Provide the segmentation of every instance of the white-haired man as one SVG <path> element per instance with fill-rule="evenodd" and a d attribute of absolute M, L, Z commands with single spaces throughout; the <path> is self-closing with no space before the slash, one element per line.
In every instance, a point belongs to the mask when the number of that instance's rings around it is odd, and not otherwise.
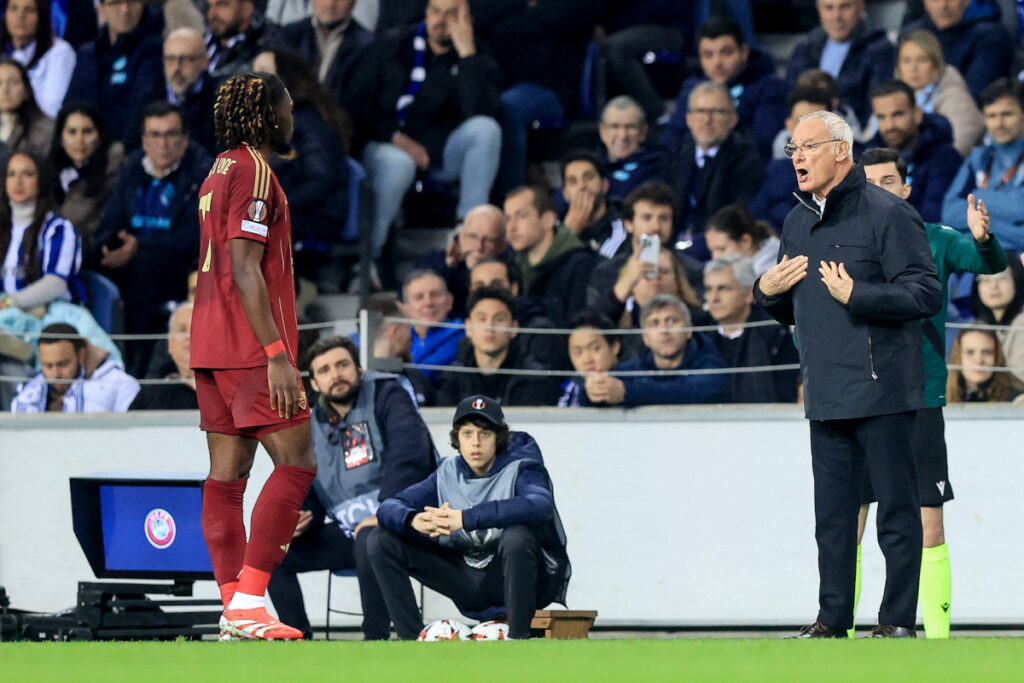
<path fill-rule="evenodd" d="M 820 110 L 801 118 L 786 151 L 792 159 L 798 185 L 798 204 L 785 219 L 779 262 L 754 283 L 754 300 L 782 324 L 796 325 L 804 390 L 805 410 L 810 429 L 820 581 L 818 617 L 798 638 L 845 637 L 853 624 L 857 519 L 865 471 L 879 499 L 878 538 L 886 559 L 886 584 L 873 637 L 914 637 L 922 539 L 917 478 L 910 440 L 915 413 L 925 405 L 920 320 L 936 314 L 942 304 L 942 290 L 920 217 L 908 203 L 867 182 L 863 168 L 853 166 L 851 129 L 840 116 Z M 810 264 L 819 276 L 806 278 Z"/>

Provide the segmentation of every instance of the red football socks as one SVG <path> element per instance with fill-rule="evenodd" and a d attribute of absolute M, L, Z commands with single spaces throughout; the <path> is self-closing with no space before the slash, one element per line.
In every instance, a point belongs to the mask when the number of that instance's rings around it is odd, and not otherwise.
<path fill-rule="evenodd" d="M 229 603 L 238 581 L 246 551 L 246 534 L 243 519 L 243 498 L 247 482 L 246 478 L 233 481 L 221 481 L 207 478 L 204 485 L 202 531 L 207 544 L 215 578 L 220 588 L 225 608 Z"/>
<path fill-rule="evenodd" d="M 245 550 L 244 561 L 245 569 L 259 570 L 260 574 L 249 580 L 248 572 L 243 571 L 240 581 L 245 580 L 245 587 L 239 586 L 239 590 L 250 595 L 263 595 L 272 572 L 283 559 L 294 535 L 302 503 L 316 474 L 315 470 L 289 465 L 277 465 L 265 484 L 252 512 L 250 540 Z"/>

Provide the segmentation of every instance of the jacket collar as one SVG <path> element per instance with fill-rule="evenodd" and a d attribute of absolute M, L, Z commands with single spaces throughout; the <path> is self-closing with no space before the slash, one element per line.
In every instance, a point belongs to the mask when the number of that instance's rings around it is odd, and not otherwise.
<path fill-rule="evenodd" d="M 835 207 L 842 203 L 846 197 L 861 189 L 866 183 L 866 177 L 863 168 L 860 164 L 856 164 L 842 181 L 830 191 L 826 197 L 826 202 L 824 212 L 819 214 L 817 206 L 812 193 L 797 190 L 794 195 L 800 202 L 817 214 L 823 219 L 835 211 Z"/>

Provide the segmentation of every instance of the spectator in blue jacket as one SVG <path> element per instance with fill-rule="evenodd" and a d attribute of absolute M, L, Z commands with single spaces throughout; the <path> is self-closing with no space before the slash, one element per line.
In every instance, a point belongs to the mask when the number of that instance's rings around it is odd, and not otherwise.
<path fill-rule="evenodd" d="M 588 395 L 592 379 L 599 391 L 603 391 L 603 373 L 611 371 L 618 362 L 622 345 L 620 340 L 621 336 L 614 333 L 617 328 L 613 322 L 601 312 L 591 309 L 586 309 L 576 314 L 571 323 L 572 332 L 568 337 L 568 351 L 573 367 L 579 375 L 568 379 L 561 386 L 562 394 L 558 402 L 558 407 L 594 406 Z"/>
<path fill-rule="evenodd" d="M 433 326 L 429 323 L 460 323 L 458 319 L 448 318 L 454 301 L 443 278 L 431 269 L 416 269 L 407 275 L 403 284 L 403 299 L 408 317 L 418 322 L 412 326 L 413 335 L 410 353 L 413 363 L 437 365 L 449 365 L 456 357 L 459 342 L 464 336 L 463 328 Z M 423 373 L 437 386 L 440 379 L 440 370 L 422 369 Z"/>
<path fill-rule="evenodd" d="M 692 324 L 689 309 L 677 296 L 662 294 L 654 297 L 642 308 L 641 317 L 643 330 L 642 339 L 647 349 L 640 357 L 618 364 L 616 371 L 653 371 L 710 369 L 725 368 L 725 362 L 712 343 L 703 333 L 683 330 Z M 727 374 L 662 375 L 613 377 L 604 372 L 587 379 L 587 395 L 591 402 L 630 407 L 645 405 L 721 403 L 729 401 L 729 383 Z"/>
<path fill-rule="evenodd" d="M 719 83 L 728 89 L 738 116 L 737 128 L 746 131 L 754 138 L 763 157 L 769 159 L 773 139 L 785 120 L 787 113 L 786 100 L 787 86 L 775 73 L 774 61 L 769 54 L 747 45 L 743 32 L 738 23 L 731 18 L 718 16 L 712 18 L 702 26 L 698 34 L 698 52 L 703 76 L 691 78 L 685 83 L 677 99 L 675 112 L 660 140 L 669 149 L 676 148 L 687 131 L 686 113 L 690 94 L 698 83 L 709 80 Z"/>
<path fill-rule="evenodd" d="M 151 18 L 146 16 L 146 5 L 140 0 L 102 0 L 101 7 L 105 21 L 96 40 L 82 45 L 77 52 L 77 61 L 64 102 L 83 99 L 96 102 L 105 113 L 110 131 L 119 131 L 118 135 L 128 135 L 132 116 L 143 104 L 151 92 L 152 85 L 161 79 L 162 44 L 160 34 L 163 28 L 163 21 L 157 9 Z"/>
<path fill-rule="evenodd" d="M 821 25 L 810 32 L 807 37 L 794 48 L 787 65 L 786 81 L 793 86 L 798 77 L 807 70 L 819 68 L 831 74 L 838 82 L 842 104 L 851 107 L 860 123 L 866 121 L 870 113 L 868 95 L 877 84 L 891 80 L 895 66 L 895 50 L 883 30 L 870 27 L 864 15 L 864 0 L 817 0 L 817 8 Z"/>
<path fill-rule="evenodd" d="M 996 80 L 1009 74 L 1014 48 L 1013 39 L 1002 25 L 990 17 L 969 18 L 965 16 L 971 0 L 926 0 L 924 4 L 926 15 L 919 20 L 904 27 L 901 36 L 921 28 L 931 31 L 939 39 L 946 63 L 955 67 L 964 78 L 972 95 L 980 101 L 984 89 Z"/>
<path fill-rule="evenodd" d="M 796 203 L 794 195 L 798 188 L 795 174 L 792 170 L 792 161 L 788 156 L 772 159 L 768 166 L 764 182 L 757 194 L 749 205 L 749 211 L 756 218 L 768 221 L 777 233 L 781 232 L 785 219 Z M 797 85 L 787 98 L 791 113 L 785 122 L 785 144 L 789 144 L 789 139 L 795 126 L 802 116 L 820 110 L 831 110 L 832 102 L 827 91 L 821 88 Z"/>
<path fill-rule="evenodd" d="M 916 103 L 913 89 L 901 81 L 891 81 L 877 86 L 871 95 L 872 111 L 878 122 L 879 131 L 867 145 L 868 148 L 887 147 L 899 151 L 908 168 L 907 184 L 913 184 L 914 190 L 908 200 L 926 222 L 938 222 L 941 218 L 943 198 L 963 160 L 954 147 L 952 129 L 947 119 L 939 114 L 926 114 Z"/>
<path fill-rule="evenodd" d="M 667 162 L 665 151 L 659 145 L 647 142 L 648 129 L 647 120 L 639 104 L 629 96 L 621 95 L 610 100 L 602 111 L 598 129 L 602 144 L 597 153 L 605 165 L 609 186 L 607 192 L 608 199 L 620 204 L 631 191 L 645 182 L 662 177 Z"/>
<path fill-rule="evenodd" d="M 410 576 L 453 600 L 461 611 L 481 612 L 498 606 L 507 609 L 509 639 L 528 639 L 533 613 L 553 601 L 563 603 L 570 573 L 565 534 L 555 505 L 553 487 L 535 440 L 526 433 L 510 431 L 498 400 L 480 394 L 463 398 L 456 410 L 450 440 L 460 457 L 444 458 L 433 474 L 384 501 L 376 513 L 379 524 L 367 540 L 369 557 L 400 640 L 414 640 L 424 625 L 409 581 Z"/>
<path fill-rule="evenodd" d="M 91 260 L 119 285 L 125 304 L 126 331 L 131 334 L 162 332 L 167 318 L 158 315 L 158 307 L 166 301 L 179 301 L 185 298 L 187 277 L 198 254 L 199 227 L 198 188 L 209 172 L 213 159 L 199 145 L 191 144 L 180 110 L 165 102 L 155 102 L 148 105 L 143 115 L 142 149 L 129 156 L 109 199 L 98 229 Z M 151 343 L 136 341 L 128 344 L 129 363 L 134 376 L 144 376 L 152 348 Z"/>
<path fill-rule="evenodd" d="M 967 234 L 967 196 L 972 193 L 985 204 L 991 217 L 991 231 L 1008 251 L 1024 252 L 1024 121 L 1024 86 L 1008 78 L 1002 78 L 991 85 L 982 93 L 980 102 L 990 143 L 975 148 L 961 166 L 944 197 L 942 208 L 942 222 Z"/>

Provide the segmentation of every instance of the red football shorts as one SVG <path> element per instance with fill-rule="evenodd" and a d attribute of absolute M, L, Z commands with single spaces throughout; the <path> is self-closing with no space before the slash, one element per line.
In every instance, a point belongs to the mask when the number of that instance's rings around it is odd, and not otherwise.
<path fill-rule="evenodd" d="M 271 433 L 308 422 L 310 418 L 309 405 L 303 405 L 297 414 L 284 421 L 276 411 L 271 409 L 267 376 L 267 365 L 253 368 L 229 369 L 198 369 L 194 371 L 200 415 L 200 429 L 208 432 L 258 438 Z"/>

